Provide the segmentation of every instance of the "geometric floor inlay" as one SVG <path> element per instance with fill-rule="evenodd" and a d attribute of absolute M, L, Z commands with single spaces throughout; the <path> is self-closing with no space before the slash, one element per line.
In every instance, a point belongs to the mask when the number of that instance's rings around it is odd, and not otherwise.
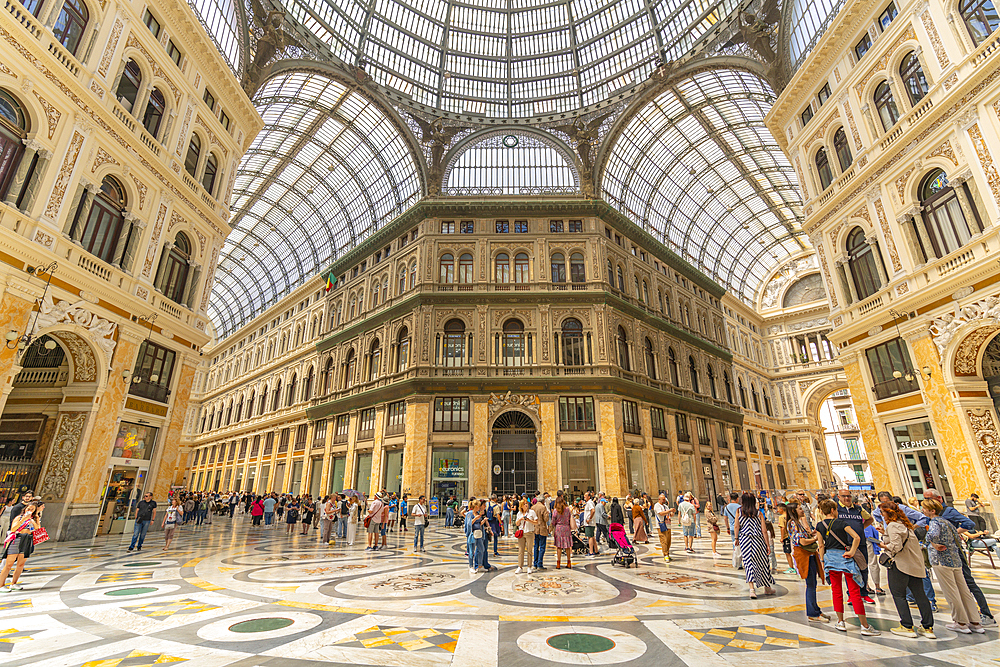
<path fill-rule="evenodd" d="M 19 631 L 15 629 L 8 629 L 4 630 L 0 630 L 0 652 L 12 652 L 15 644 L 34 640 L 31 634 L 42 632 L 42 630 L 26 631 Z"/>
<path fill-rule="evenodd" d="M 701 630 L 687 630 L 690 634 L 717 653 L 728 653 L 807 648 L 818 646 L 829 646 L 829 643 L 785 631 L 766 625 L 755 625 Z"/>
<path fill-rule="evenodd" d="M 454 653 L 460 633 L 460 630 L 444 631 L 428 628 L 411 628 L 392 626 L 372 626 L 372 627 L 339 640 L 333 643 L 348 648 L 375 648 L 395 650 Z"/>
<path fill-rule="evenodd" d="M 140 571 L 138 572 L 119 572 L 104 574 L 99 577 L 96 583 L 100 584 L 102 583 L 119 582 L 138 581 L 147 579 L 151 579 L 153 575 L 153 571 Z"/>
<path fill-rule="evenodd" d="M 77 667 L 147 667 L 162 664 L 186 662 L 188 659 L 170 656 L 160 653 L 154 653 L 135 650 L 131 652 L 110 657 L 86 662 Z"/>
<path fill-rule="evenodd" d="M 188 615 L 221 608 L 216 605 L 208 604 L 192 599 L 186 598 L 178 600 L 151 603 L 146 605 L 130 606 L 123 607 L 128 611 L 148 618 L 163 619 L 177 614 L 182 615 Z"/>

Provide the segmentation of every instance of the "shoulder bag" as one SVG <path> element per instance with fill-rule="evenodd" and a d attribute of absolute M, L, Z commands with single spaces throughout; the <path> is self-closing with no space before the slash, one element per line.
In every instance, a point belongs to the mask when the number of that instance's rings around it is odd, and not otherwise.
<path fill-rule="evenodd" d="M 895 566 L 895 557 L 891 555 L 885 550 L 884 550 L 879 554 L 878 559 L 879 564 L 884 567 L 889 568 Z M 907 543 L 910 532 L 907 528 L 907 534 L 901 547 L 899 552 L 896 554 L 900 553 Z"/>
<path fill-rule="evenodd" d="M 861 553 L 861 544 L 858 549 L 854 554 L 853 559 L 860 571 L 864 571 L 867 567 L 867 558 L 866 553 Z M 851 549 L 833 532 L 832 527 L 836 519 L 828 523 L 824 522 L 827 529 L 827 535 L 831 536 L 839 542 L 844 548 L 845 552 Z"/>
<path fill-rule="evenodd" d="M 32 531 L 33 544 L 37 545 L 49 539 L 49 536 L 45 528 L 40 528 Z"/>

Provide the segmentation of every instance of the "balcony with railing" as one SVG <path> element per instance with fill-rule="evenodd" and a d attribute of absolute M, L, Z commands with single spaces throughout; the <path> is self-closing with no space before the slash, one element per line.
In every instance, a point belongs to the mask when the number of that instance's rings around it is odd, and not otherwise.
<path fill-rule="evenodd" d="M 894 378 L 881 382 L 875 383 L 872 390 L 875 395 L 877 400 L 882 400 L 899 396 L 919 391 L 919 386 L 914 375 L 909 381 L 905 377 Z"/>
<path fill-rule="evenodd" d="M 151 400 L 162 403 L 168 403 L 171 391 L 167 386 L 145 380 L 132 382 L 129 387 L 129 394 L 135 396 Z"/>

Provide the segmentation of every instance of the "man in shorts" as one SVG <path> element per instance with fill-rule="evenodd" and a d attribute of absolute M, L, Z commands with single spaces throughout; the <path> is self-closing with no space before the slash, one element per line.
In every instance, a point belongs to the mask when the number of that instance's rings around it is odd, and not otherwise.
<path fill-rule="evenodd" d="M 367 536 L 367 544 L 366 551 L 371 551 L 378 550 L 382 515 L 385 508 L 382 492 L 378 492 L 365 517 Z"/>
<path fill-rule="evenodd" d="M 596 538 L 596 504 L 590 491 L 585 492 L 586 501 L 583 512 L 585 533 L 588 540 L 588 557 L 596 557 L 599 553 Z"/>

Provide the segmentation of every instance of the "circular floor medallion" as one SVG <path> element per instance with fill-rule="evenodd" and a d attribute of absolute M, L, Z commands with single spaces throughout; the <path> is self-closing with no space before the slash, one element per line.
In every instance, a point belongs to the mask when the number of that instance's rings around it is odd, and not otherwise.
<path fill-rule="evenodd" d="M 564 652 L 589 654 L 602 653 L 613 649 L 616 645 L 614 641 L 606 637 L 593 634 L 581 633 L 567 633 L 550 636 L 545 642 L 551 647 Z"/>
<path fill-rule="evenodd" d="M 144 595 L 158 591 L 159 589 L 155 587 L 132 587 L 134 588 L 117 589 L 104 592 L 104 596 L 127 596 Z"/>
<path fill-rule="evenodd" d="M 240 633 L 249 633 L 270 632 L 283 629 L 293 624 L 294 620 L 289 618 L 281 617 L 268 617 L 242 621 L 231 625 L 228 629 L 233 632 Z"/>
<path fill-rule="evenodd" d="M 143 561 L 141 562 L 133 562 L 121 565 L 124 567 L 132 567 L 137 568 L 154 567 L 160 565 L 162 561 Z"/>

